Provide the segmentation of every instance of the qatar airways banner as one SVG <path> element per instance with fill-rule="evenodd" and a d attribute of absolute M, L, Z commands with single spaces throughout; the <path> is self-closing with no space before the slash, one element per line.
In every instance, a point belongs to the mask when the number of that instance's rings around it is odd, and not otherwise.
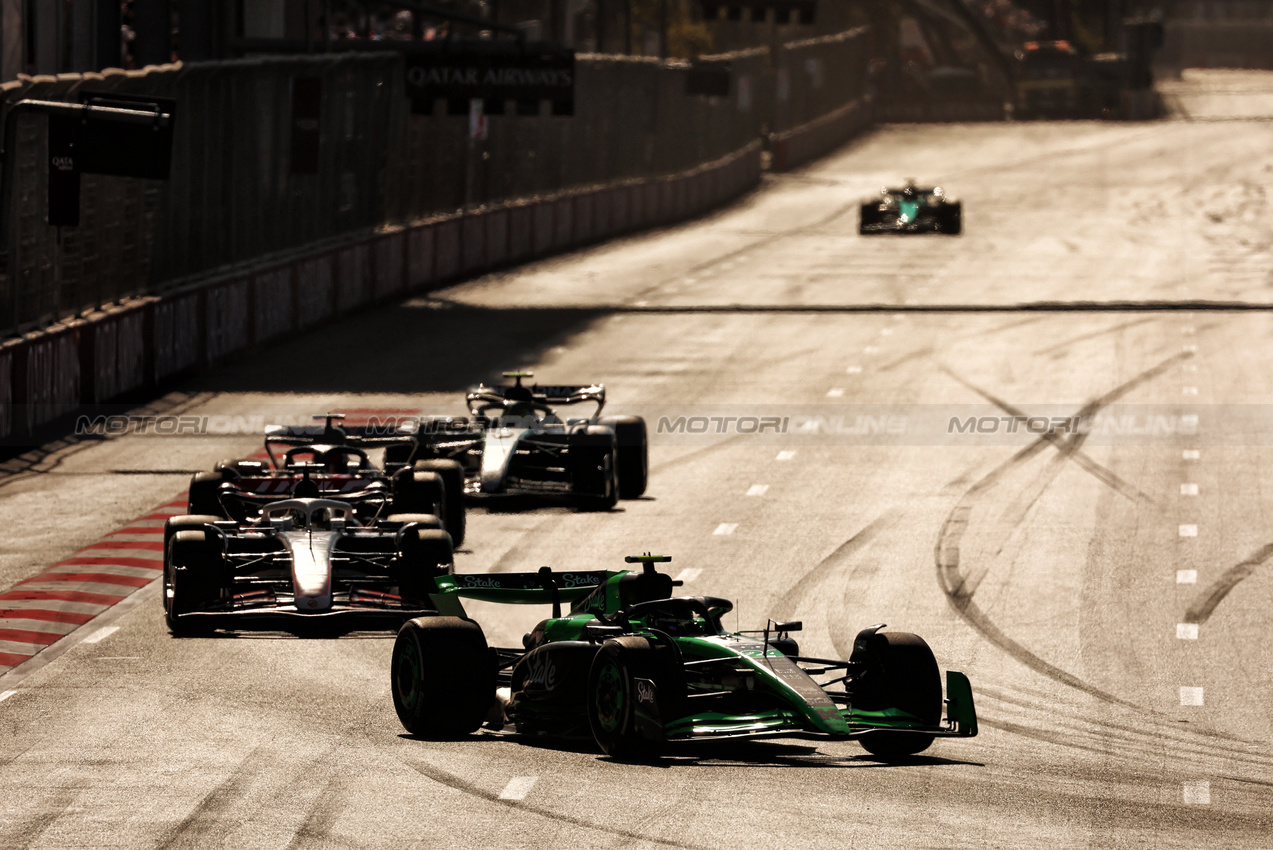
<path fill-rule="evenodd" d="M 503 100 L 517 102 L 519 114 L 538 114 L 540 101 L 551 101 L 553 115 L 571 115 L 574 107 L 575 57 L 573 51 L 514 50 L 488 53 L 448 52 L 410 54 L 406 55 L 406 93 L 413 101 L 417 112 L 431 112 L 434 101 L 441 99 L 463 105 L 463 113 L 468 111 L 468 101 L 479 99 L 485 101 L 487 114 L 503 111 Z"/>

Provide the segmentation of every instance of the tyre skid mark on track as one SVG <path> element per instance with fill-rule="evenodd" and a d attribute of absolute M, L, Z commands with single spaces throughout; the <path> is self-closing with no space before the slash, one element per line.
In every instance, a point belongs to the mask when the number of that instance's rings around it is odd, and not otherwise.
<path fill-rule="evenodd" d="M 1122 322 L 1113 326 L 1067 339 L 1045 348 L 1034 351 L 1034 355 L 1044 355 L 1062 351 L 1078 343 L 1098 338 L 1137 326 L 1157 321 L 1156 317 L 1150 316 Z"/>
<path fill-rule="evenodd" d="M 791 586 L 774 604 L 775 616 L 780 619 L 790 619 L 803 609 L 805 599 L 830 577 L 832 571 L 843 564 L 847 558 L 869 544 L 878 532 L 886 525 L 894 519 L 892 512 L 887 512 L 877 517 L 855 533 L 824 558 Z"/>
<path fill-rule="evenodd" d="M 604 833 L 625 839 L 690 850 L 700 850 L 701 845 L 693 845 L 592 822 L 521 801 L 501 799 L 496 792 L 487 791 L 469 783 L 457 776 L 420 762 L 403 760 L 404 764 L 431 780 L 471 796 L 476 797 L 491 803 L 542 817 L 546 819 Z"/>
<path fill-rule="evenodd" d="M 960 558 L 960 546 L 975 507 L 984 495 L 999 484 L 1008 473 L 1050 445 L 1067 458 L 1074 459 L 1086 438 L 1086 434 L 1076 434 L 1064 439 L 1049 431 L 972 484 L 952 509 L 943 524 L 934 548 L 934 556 L 938 582 L 946 595 L 953 610 L 991 642 L 1031 669 L 1047 677 L 1108 703 L 1139 709 L 1138 705 L 1099 688 L 1045 660 L 1001 630 L 973 599 L 979 580 L 971 583 Z M 1137 387 L 1156 377 L 1192 354 L 1186 352 L 1172 356 L 1081 407 L 1076 416 L 1090 416 Z M 1020 415 L 1015 409 L 959 377 L 948 369 L 943 370 L 955 380 L 1014 415 Z M 1097 476 L 1103 482 L 1113 486 L 1110 480 Z M 1124 495 L 1129 495 L 1123 488 L 1114 488 Z M 988 564 L 982 571 L 982 577 L 989 568 Z M 1113 473 L 1107 473 L 1120 482 Z"/>
<path fill-rule="evenodd" d="M 1128 752 L 1153 758 L 1159 753 L 1163 742 L 1168 742 L 1180 748 L 1181 755 L 1194 758 L 1200 761 L 1211 760 L 1230 765 L 1236 762 L 1267 771 L 1273 767 L 1273 758 L 1247 749 L 1252 742 L 1215 730 L 1203 730 L 1183 726 L 1176 720 L 1160 716 L 1145 717 L 1143 708 L 1137 716 L 1140 722 L 1105 719 L 1087 715 L 1067 714 L 1065 708 L 1050 711 L 1057 718 L 1046 731 L 1036 727 L 1024 727 L 1020 730 L 1007 728 L 1014 722 L 995 716 L 995 711 L 986 712 L 987 704 L 997 702 L 1031 712 L 1038 711 L 1038 702 L 1010 695 L 991 686 L 978 685 L 977 696 L 982 703 L 979 707 L 979 722 L 1064 746 L 1079 746 L 1075 740 L 1092 739 L 1099 741 L 1101 754 L 1109 755 L 1112 748 L 1121 744 Z M 1090 731 L 1093 726 L 1098 727 L 1101 733 Z"/>
<path fill-rule="evenodd" d="M 332 779 L 326 785 L 310 807 L 305 819 L 296 831 L 286 850 L 300 850 L 304 848 L 339 846 L 347 848 L 358 848 L 366 845 L 332 836 L 337 817 L 336 803 L 342 799 L 345 782 L 341 779 Z"/>
<path fill-rule="evenodd" d="M 1084 433 L 1074 434 L 1067 438 L 1060 437 L 1050 430 L 1040 436 L 1034 445 L 1050 443 L 1057 449 L 1061 457 L 1071 460 L 1105 484 L 1130 499 L 1155 503 L 1152 498 L 1083 453 L 1081 449 L 1088 435 Z M 1192 357 L 1192 352 L 1182 352 L 1128 382 L 1111 393 L 1085 405 L 1070 418 L 1076 420 L 1091 416 L 1126 393 L 1180 361 Z M 946 367 L 942 367 L 942 371 L 962 385 L 981 396 L 1010 415 L 1019 418 L 1029 418 L 1026 412 L 967 381 Z"/>
<path fill-rule="evenodd" d="M 260 763 L 261 748 L 257 747 L 247 754 L 229 776 L 201 799 L 192 812 L 169 830 L 156 846 L 160 850 L 182 847 L 205 847 L 227 838 L 226 831 L 233 821 L 235 825 L 241 822 L 242 814 L 238 812 L 237 805 L 249 794 L 252 783 L 265 772 L 267 765 Z"/>
<path fill-rule="evenodd" d="M 1273 557 L 1273 543 L 1264 546 L 1248 558 L 1227 570 L 1214 582 L 1195 598 L 1184 615 L 1182 622 L 1190 624 L 1203 624 L 1231 591 L 1244 580 L 1254 574 L 1257 569 Z"/>
<path fill-rule="evenodd" d="M 22 817 L 5 824 L 5 847 L 31 847 L 65 814 L 73 809 L 76 800 L 85 789 L 86 783 L 80 782 L 74 787 L 59 788 L 52 792 L 52 798 L 44 802 L 39 812 L 27 817 Z"/>

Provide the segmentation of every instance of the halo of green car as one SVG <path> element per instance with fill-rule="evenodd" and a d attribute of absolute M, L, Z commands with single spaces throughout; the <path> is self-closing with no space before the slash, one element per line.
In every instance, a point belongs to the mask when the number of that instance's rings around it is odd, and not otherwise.
<path fill-rule="evenodd" d="M 481 728 L 592 741 L 606 754 L 620 760 L 654 758 L 683 741 L 797 735 L 857 740 L 875 756 L 888 760 L 914 756 L 940 737 L 974 737 L 978 730 L 970 682 L 961 672 L 946 672 L 944 699 L 940 672 L 930 647 L 918 636 L 873 626 L 858 633 L 848 661 L 802 656 L 793 635 L 802 624 L 769 621 L 763 629 L 730 633 L 719 623 L 733 603 L 714 596 L 672 596 L 677 582 L 654 566 L 671 558 L 649 554 L 625 559 L 639 568 L 611 571 L 463 574 L 438 576 L 432 600 L 439 613 L 407 621 L 397 636 L 391 663 L 392 693 L 398 717 L 409 734 L 432 740 L 465 737 Z M 522 648 L 490 648 L 480 626 L 466 615 L 462 599 L 553 606 L 552 614 L 525 636 Z"/>

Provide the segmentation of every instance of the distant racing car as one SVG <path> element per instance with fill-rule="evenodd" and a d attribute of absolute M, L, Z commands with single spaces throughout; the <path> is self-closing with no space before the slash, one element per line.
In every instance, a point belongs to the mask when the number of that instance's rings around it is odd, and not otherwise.
<path fill-rule="evenodd" d="M 936 737 L 971 737 L 978 733 L 971 686 L 964 674 L 947 671 L 944 707 L 941 675 L 932 651 L 920 637 L 875 626 L 859 631 L 847 662 L 802 656 L 792 635 L 802 624 L 769 622 L 763 630 L 729 633 L 720 623 L 733 604 L 716 596 L 672 596 L 676 582 L 654 568 L 668 556 L 645 555 L 626 558 L 640 570 L 555 572 L 544 566 L 538 573 L 438 576 L 433 597 L 438 614 L 408 620 L 397 636 L 391 663 L 391 689 L 398 718 L 409 733 L 430 740 L 470 734 L 484 723 L 525 734 L 592 739 L 603 752 L 617 758 L 643 758 L 677 742 L 726 738 L 809 735 L 858 740 L 869 752 L 890 760 L 924 751 Z M 482 628 L 465 614 L 461 599 L 553 605 L 553 614 L 524 637 L 522 649 L 488 648 Z"/>
<path fill-rule="evenodd" d="M 600 416 L 607 398 L 604 385 L 525 386 L 522 379 L 534 376 L 530 371 L 515 371 L 502 373 L 516 382 L 511 386 L 479 385 L 465 395 L 470 418 L 429 417 L 406 429 L 413 443 L 388 450 L 385 457 L 417 469 L 421 462 L 453 461 L 463 467 L 465 493 L 475 496 L 523 494 L 572 498 L 585 508 L 603 511 L 614 506 L 619 498 L 634 499 L 645 493 L 648 479 L 648 441 L 645 420 L 636 416 Z M 596 405 L 590 416 L 560 418 L 556 408 L 583 404 Z"/>
<path fill-rule="evenodd" d="M 357 519 L 364 523 L 389 514 L 433 514 L 441 518 L 456 547 L 464 541 L 466 526 L 463 500 L 464 472 L 460 464 L 448 459 L 427 459 L 410 466 L 387 455 L 383 468 L 373 464 L 369 452 L 378 448 L 398 447 L 400 457 L 404 437 L 394 429 L 343 426 L 344 414 L 330 413 L 314 416 L 324 426 L 267 426 L 264 445 L 268 460 L 223 460 L 212 472 L 198 473 L 191 480 L 188 499 L 188 513 L 244 521 L 258 517 L 264 507 L 281 500 L 305 497 L 337 498 L 352 505 Z"/>
<path fill-rule="evenodd" d="M 935 233 L 958 235 L 962 232 L 962 203 L 949 198 L 941 187 L 920 188 L 911 180 L 901 188 L 882 188 L 879 197 L 861 203 L 859 231 L 862 235 L 890 233 Z"/>
<path fill-rule="evenodd" d="M 209 515 L 182 515 L 168 519 L 164 534 L 163 604 L 167 624 L 174 635 L 203 634 L 215 629 L 278 625 L 292 629 L 337 619 L 346 626 L 396 629 L 408 618 L 435 611 L 431 598 L 437 587 L 435 580 L 453 571 L 452 540 L 434 515 L 395 514 L 360 522 L 354 504 L 334 499 L 302 497 L 282 499 L 262 505 L 255 516 L 243 522 Z"/>

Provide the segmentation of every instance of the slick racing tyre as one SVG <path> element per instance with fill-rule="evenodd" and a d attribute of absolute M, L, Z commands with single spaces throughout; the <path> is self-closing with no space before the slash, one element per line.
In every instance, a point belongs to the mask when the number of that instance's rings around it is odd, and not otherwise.
<path fill-rule="evenodd" d="M 194 515 L 214 515 L 222 519 L 229 517 L 219 497 L 219 493 L 221 485 L 225 479 L 220 471 L 196 473 L 192 478 L 189 489 L 188 502 L 188 513 Z"/>
<path fill-rule="evenodd" d="M 396 712 L 404 728 L 413 735 L 432 740 L 452 739 L 470 734 L 480 727 L 495 700 L 496 664 L 480 626 L 471 620 L 445 616 L 415 618 L 404 624 L 395 641 L 391 663 L 391 688 Z"/>
<path fill-rule="evenodd" d="M 635 499 L 644 494 L 648 481 L 648 439 L 646 423 L 641 417 L 624 415 L 602 418 L 601 424 L 612 428 L 616 434 L 617 452 L 617 468 L 619 487 L 619 497 L 623 499 Z"/>
<path fill-rule="evenodd" d="M 879 211 L 879 204 L 876 202 L 869 202 L 860 204 L 859 234 L 867 234 L 873 226 L 878 224 L 880 220 Z"/>
<path fill-rule="evenodd" d="M 432 529 L 445 531 L 444 523 L 439 517 L 433 514 L 391 514 L 380 521 L 388 526 L 401 526 L 410 523 L 415 523 L 423 529 Z"/>
<path fill-rule="evenodd" d="M 612 509 L 617 503 L 619 496 L 619 485 L 617 463 L 617 444 L 615 432 L 607 426 L 592 425 L 573 432 L 569 438 L 569 463 L 572 493 L 578 498 L 580 507 L 586 510 L 604 511 Z"/>
<path fill-rule="evenodd" d="M 415 462 L 414 470 L 418 472 L 431 472 L 437 474 L 442 481 L 444 492 L 444 519 L 446 530 L 451 534 L 453 545 L 457 547 L 463 543 L 466 531 L 466 521 L 464 499 L 465 477 L 463 467 L 455 460 L 436 459 Z"/>
<path fill-rule="evenodd" d="M 435 578 L 440 575 L 447 575 L 453 572 L 454 555 L 450 536 L 446 531 L 419 526 L 405 530 L 401 539 L 401 547 L 397 560 L 399 595 L 413 603 L 429 604 L 430 594 L 437 592 Z"/>
<path fill-rule="evenodd" d="M 915 635 L 901 632 L 875 633 L 871 638 L 867 657 L 863 660 L 856 647 L 851 660 L 868 665 L 859 687 L 856 683 L 852 693 L 852 705 L 871 710 L 890 708 L 899 709 L 912 715 L 928 726 L 939 726 L 942 709 L 942 691 L 940 671 L 932 651 L 923 639 Z M 867 732 L 859 741 L 868 752 L 886 759 L 900 758 L 918 753 L 928 748 L 935 737 L 921 732 Z"/>
<path fill-rule="evenodd" d="M 223 521 L 223 517 L 212 515 L 187 514 L 172 516 L 165 522 L 164 531 L 164 551 L 167 552 L 171 540 L 176 533 L 183 530 L 200 530 L 205 526 L 219 521 Z"/>
<path fill-rule="evenodd" d="M 170 630 L 176 637 L 209 633 L 213 628 L 199 617 L 186 618 L 182 616 L 217 602 L 228 587 L 224 557 L 218 539 L 211 533 L 200 530 L 177 530 L 167 544 L 163 575 L 165 619 Z"/>
<path fill-rule="evenodd" d="M 678 675 L 681 662 L 671 646 L 655 646 L 646 638 L 627 636 L 606 641 L 594 657 L 589 673 L 586 693 L 589 724 L 598 747 L 607 755 L 617 760 L 644 760 L 658 758 L 664 742 L 663 723 L 678 716 L 684 690 L 683 676 Z"/>
<path fill-rule="evenodd" d="M 960 202 L 951 202 L 943 205 L 939 208 L 940 214 L 939 220 L 942 233 L 950 235 L 960 235 L 962 231 L 962 208 Z"/>
<path fill-rule="evenodd" d="M 441 477 L 432 472 L 419 472 L 409 469 L 403 469 L 393 476 L 393 499 L 390 509 L 390 513 L 431 514 L 440 517 L 445 517 L 445 488 Z"/>

